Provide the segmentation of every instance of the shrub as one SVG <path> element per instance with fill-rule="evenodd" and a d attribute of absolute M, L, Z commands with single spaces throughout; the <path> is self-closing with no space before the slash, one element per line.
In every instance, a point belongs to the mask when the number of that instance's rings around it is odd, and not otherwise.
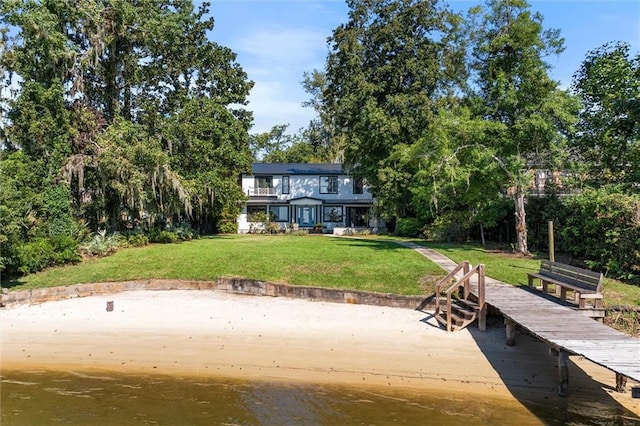
<path fill-rule="evenodd" d="M 416 237 L 421 234 L 422 228 L 420 221 L 416 218 L 398 218 L 396 222 L 396 234 L 399 236 L 412 237 Z"/>
<path fill-rule="evenodd" d="M 560 233 L 562 240 L 562 248 L 572 256 L 584 260 L 590 267 L 603 271 L 610 277 L 630 280 L 637 279 L 640 271 L 640 197 L 602 189 L 597 191 L 586 191 L 582 194 L 567 199 L 567 209 L 570 213 L 565 219 L 565 223 Z"/>
<path fill-rule="evenodd" d="M 640 196 L 621 192 L 613 188 L 602 188 L 597 190 L 586 190 L 580 194 L 564 197 L 560 199 L 551 197 L 541 200 L 533 200 L 528 207 L 529 231 L 532 239 L 540 249 L 545 249 L 548 241 L 547 220 L 554 220 L 556 250 L 596 270 L 604 272 L 607 276 L 634 282 L 640 282 Z"/>
<path fill-rule="evenodd" d="M 277 222 L 268 222 L 266 225 L 266 232 L 270 234 L 276 234 L 280 232 L 281 230 L 280 224 Z"/>
<path fill-rule="evenodd" d="M 178 238 L 179 239 L 185 241 L 191 240 L 198 237 L 197 233 L 191 226 L 188 222 L 181 222 L 171 228 L 171 231 L 175 232 Z"/>
<path fill-rule="evenodd" d="M 128 236 L 127 241 L 128 245 L 132 247 L 141 247 L 146 245 L 150 242 L 149 241 L 148 237 L 143 234 L 133 234 Z"/>
<path fill-rule="evenodd" d="M 465 242 L 468 238 L 468 221 L 463 217 L 466 213 L 465 212 L 449 211 L 439 216 L 429 225 L 424 228 L 422 235 L 428 240 L 450 242 Z"/>
<path fill-rule="evenodd" d="M 72 237 L 66 236 L 55 236 L 53 237 L 40 238 L 20 245 L 17 249 L 18 266 L 17 271 L 23 274 L 33 273 L 44 269 L 51 266 L 60 265 L 68 263 L 75 263 L 79 262 L 81 258 L 78 252 L 78 244 Z"/>
<path fill-rule="evenodd" d="M 55 255 L 53 245 L 49 239 L 45 238 L 41 238 L 24 244 L 18 247 L 17 251 L 19 263 L 18 271 L 24 274 L 33 273 L 55 264 Z"/>
<path fill-rule="evenodd" d="M 149 234 L 149 241 L 155 243 L 176 243 L 179 239 L 178 234 L 174 232 L 162 230 L 155 228 Z"/>
<path fill-rule="evenodd" d="M 81 252 L 82 253 L 89 256 L 95 256 L 99 257 L 106 256 L 115 252 L 120 247 L 119 236 L 116 232 L 108 236 L 105 229 L 92 234 L 90 239 L 79 247 Z"/>
<path fill-rule="evenodd" d="M 237 223 L 236 221 L 228 220 L 221 220 L 218 224 L 218 232 L 224 234 L 233 234 L 237 233 Z"/>
<path fill-rule="evenodd" d="M 70 263 L 76 263 L 80 261 L 81 257 L 79 253 L 79 244 L 75 239 L 69 236 L 59 236 L 50 238 L 53 244 L 55 258 L 54 259 L 54 264 L 59 265 Z"/>

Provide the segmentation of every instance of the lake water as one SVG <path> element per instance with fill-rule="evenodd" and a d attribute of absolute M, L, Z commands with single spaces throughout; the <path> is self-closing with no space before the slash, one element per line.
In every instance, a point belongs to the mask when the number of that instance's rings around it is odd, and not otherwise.
<path fill-rule="evenodd" d="M 608 417 L 597 419 L 590 413 L 571 412 L 552 406 L 535 410 L 535 414 L 520 404 L 497 405 L 496 401 L 471 401 L 460 397 L 442 398 L 408 392 L 391 392 L 336 386 L 239 381 L 224 379 L 165 376 L 161 375 L 126 375 L 107 372 L 87 374 L 73 372 L 25 371 L 2 371 L 0 392 L 0 422 L 1 426 L 18 425 L 289 425 L 389 425 L 393 424 L 418 425 L 494 425 L 563 424 L 567 422 L 575 424 L 634 424 L 630 418 L 609 413 L 600 413 Z"/>

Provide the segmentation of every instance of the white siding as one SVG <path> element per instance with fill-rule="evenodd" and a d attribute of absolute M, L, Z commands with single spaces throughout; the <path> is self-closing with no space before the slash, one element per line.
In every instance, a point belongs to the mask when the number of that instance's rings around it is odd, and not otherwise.
<path fill-rule="evenodd" d="M 289 194 L 282 194 L 282 175 L 273 175 L 273 187 L 275 195 L 274 199 L 283 200 L 289 200 L 297 198 L 308 197 L 324 200 L 364 200 L 371 201 L 373 197 L 366 187 L 366 185 L 362 194 L 353 194 L 353 181 L 352 177 L 343 175 L 338 176 L 338 194 L 328 194 L 320 193 L 320 175 L 290 175 L 289 182 L 290 191 Z M 250 195 L 255 188 L 255 175 L 243 175 L 242 180 L 242 188 L 245 195 Z"/>

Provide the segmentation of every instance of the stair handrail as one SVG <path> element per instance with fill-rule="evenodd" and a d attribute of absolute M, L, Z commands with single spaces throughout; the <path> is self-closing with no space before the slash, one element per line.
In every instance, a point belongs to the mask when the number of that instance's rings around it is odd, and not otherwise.
<path fill-rule="evenodd" d="M 479 314 L 478 318 L 479 322 L 478 327 L 482 332 L 486 329 L 485 289 L 485 265 L 481 263 L 471 269 L 469 261 L 463 261 L 455 268 L 435 285 L 435 316 L 440 315 L 440 310 L 441 286 L 451 281 L 461 269 L 465 275 L 447 288 L 445 292 L 446 296 L 447 331 L 452 331 L 452 295 L 455 290 L 462 291 L 460 294 L 466 300 L 470 293 L 470 280 L 473 275 L 478 274 L 478 298 Z"/>
<path fill-rule="evenodd" d="M 468 261 L 464 261 L 459 264 L 443 278 L 435 284 L 435 316 L 439 316 L 441 309 L 441 286 L 448 284 L 452 280 L 453 280 L 458 272 L 462 270 L 465 275 L 469 272 L 470 265 Z M 447 331 L 450 331 L 451 325 L 451 307 L 449 301 L 447 300 L 446 308 L 447 316 Z M 451 287 L 455 286 L 457 287 L 456 283 Z"/>

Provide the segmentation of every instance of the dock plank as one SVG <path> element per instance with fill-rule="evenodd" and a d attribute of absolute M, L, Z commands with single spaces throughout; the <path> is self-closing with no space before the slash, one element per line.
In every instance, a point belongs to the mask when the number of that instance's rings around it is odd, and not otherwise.
<path fill-rule="evenodd" d="M 546 297 L 542 293 L 536 294 L 530 289 L 511 285 L 486 277 L 485 296 L 486 303 L 499 311 L 504 317 L 513 321 L 519 326 L 550 345 L 575 355 L 581 356 L 609 370 L 640 382 L 640 339 L 628 336 L 592 319 L 585 315 Z M 416 250 L 447 271 L 453 270 L 458 265 L 436 251 L 412 243 L 398 242 L 399 244 Z M 478 294 L 477 285 L 473 282 L 469 289 L 474 295 Z"/>

